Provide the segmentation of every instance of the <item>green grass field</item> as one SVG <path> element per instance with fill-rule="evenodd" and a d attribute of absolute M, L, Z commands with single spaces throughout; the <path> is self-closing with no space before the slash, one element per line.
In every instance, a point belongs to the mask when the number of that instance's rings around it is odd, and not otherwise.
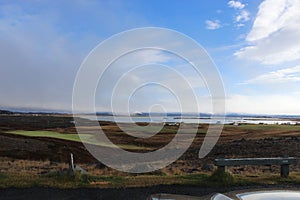
<path fill-rule="evenodd" d="M 6 133 L 14 134 L 19 135 L 31 137 L 44 137 L 58 139 L 72 141 L 81 143 L 83 140 L 85 143 L 101 146 L 113 147 L 99 141 L 91 134 L 81 134 L 79 138 L 79 134 L 65 134 L 53 131 L 28 131 L 20 130 L 16 130 L 14 131 L 7 131 Z M 124 149 L 133 150 L 138 150 L 145 149 L 145 148 L 133 145 L 117 145 L 120 147 Z"/>

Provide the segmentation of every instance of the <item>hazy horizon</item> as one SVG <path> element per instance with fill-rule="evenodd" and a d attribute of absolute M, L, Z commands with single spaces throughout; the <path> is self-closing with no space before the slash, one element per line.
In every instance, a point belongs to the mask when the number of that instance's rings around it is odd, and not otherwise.
<path fill-rule="evenodd" d="M 73 113 L 72 110 L 61 110 L 49 109 L 29 108 L 16 108 L 8 107 L 10 108 L 0 107 L 0 111 L 20 112 L 23 113 L 49 113 L 70 114 L 81 114 L 86 115 L 95 114 L 95 113 L 81 112 L 77 113 Z M 275 114 L 254 113 L 242 113 L 244 112 L 236 113 L 232 112 L 228 112 L 224 114 L 227 117 L 232 117 L 230 116 L 237 117 L 252 117 L 250 116 L 257 117 L 273 117 L 284 116 L 299 117 L 300 115 L 300 114 L 279 114 L 273 113 Z M 152 114 L 156 115 L 156 114 L 160 115 L 167 114 L 177 116 L 181 115 L 184 116 L 193 116 L 193 117 L 197 116 L 202 117 L 206 117 L 210 115 L 212 115 L 212 113 L 208 113 L 202 112 L 199 113 L 195 112 L 181 112 L 183 113 L 177 112 L 168 112 L 166 113 L 152 112 L 141 111 L 140 113 L 143 115 Z M 112 112 L 108 111 L 96 111 L 96 115 L 97 114 L 102 115 L 102 114 L 106 115 L 113 114 Z M 121 113 L 114 113 L 114 115 L 125 116 L 129 116 L 127 115 L 129 114 L 124 112 L 119 112 Z M 132 115 L 139 114 L 136 112 L 132 112 L 134 113 L 128 113 L 130 114 L 128 115 Z M 219 115 L 215 113 L 216 117 Z"/>

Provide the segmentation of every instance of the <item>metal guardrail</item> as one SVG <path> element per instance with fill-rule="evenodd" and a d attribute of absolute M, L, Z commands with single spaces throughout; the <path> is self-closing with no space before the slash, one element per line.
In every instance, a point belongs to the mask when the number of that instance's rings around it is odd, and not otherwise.
<path fill-rule="evenodd" d="M 251 165 L 280 165 L 281 167 L 281 177 L 288 177 L 289 173 L 289 165 L 294 164 L 292 165 L 296 165 L 297 163 L 297 159 L 294 157 L 278 157 L 276 158 L 234 158 L 230 159 L 222 158 L 216 159 L 215 158 L 214 163 L 218 168 L 218 170 L 221 170 L 225 172 L 226 168 L 226 166 L 232 166 Z"/>

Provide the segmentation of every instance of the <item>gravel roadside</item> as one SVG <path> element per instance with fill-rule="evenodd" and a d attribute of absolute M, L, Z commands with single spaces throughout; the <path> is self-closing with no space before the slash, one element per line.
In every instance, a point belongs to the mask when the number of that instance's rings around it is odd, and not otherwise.
<path fill-rule="evenodd" d="M 196 186 L 180 185 L 157 185 L 159 186 L 136 188 L 119 188 L 97 189 L 90 188 L 70 189 L 46 188 L 14 188 L 0 189 L 0 200 L 16 200 L 14 199 L 22 200 L 29 199 L 36 200 L 34 199 L 53 200 L 58 200 L 56 199 L 65 200 L 81 199 L 94 200 L 145 200 L 149 195 L 159 193 L 168 193 L 184 195 L 188 195 L 202 197 L 206 199 L 213 194 L 218 193 L 226 193 L 232 191 L 268 190 L 300 190 L 300 185 L 278 185 L 250 186 L 237 187 L 223 188 L 205 188 Z"/>

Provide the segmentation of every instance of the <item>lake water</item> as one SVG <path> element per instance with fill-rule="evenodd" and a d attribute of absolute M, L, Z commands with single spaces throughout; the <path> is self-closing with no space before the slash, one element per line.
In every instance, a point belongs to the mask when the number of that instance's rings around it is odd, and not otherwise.
<path fill-rule="evenodd" d="M 293 125 L 300 122 L 292 120 L 281 119 L 277 118 L 252 118 L 246 117 L 248 118 L 240 117 L 227 117 L 223 120 L 219 118 L 201 118 L 186 116 L 187 117 L 183 116 L 182 117 L 178 116 L 166 116 L 168 117 L 156 116 L 148 117 L 134 116 L 128 117 L 130 116 L 97 116 L 97 120 L 100 121 L 107 121 L 121 123 L 131 123 L 142 122 L 151 123 L 149 122 L 156 123 L 166 123 L 164 122 L 171 123 L 201 123 L 214 124 L 222 122 L 222 120 L 224 124 L 238 123 L 255 124 L 289 124 Z M 93 120 L 96 116 L 88 115 L 82 115 L 81 117 Z"/>

